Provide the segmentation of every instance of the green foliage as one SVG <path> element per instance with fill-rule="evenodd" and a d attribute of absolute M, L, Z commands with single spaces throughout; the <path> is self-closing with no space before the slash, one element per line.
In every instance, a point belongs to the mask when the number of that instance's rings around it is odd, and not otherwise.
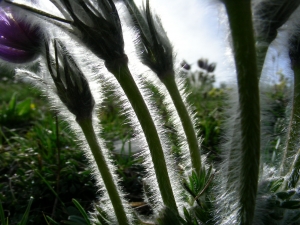
<path fill-rule="evenodd" d="M 0 122 L 3 126 L 12 127 L 19 125 L 23 123 L 23 124 L 31 120 L 34 115 L 34 109 L 35 107 L 33 103 L 31 98 L 26 99 L 20 102 L 17 102 L 17 100 L 16 93 L 14 93 L 11 98 L 7 105 L 3 105 L 0 109 Z"/>
<path fill-rule="evenodd" d="M 59 8 L 64 8 L 75 21 L 71 22 L 53 16 L 55 23 L 63 22 L 81 31 L 83 44 L 105 62 L 105 66 L 115 77 L 124 91 L 137 116 L 148 144 L 162 199 L 164 204 L 163 210 L 153 217 L 150 224 L 164 225 L 173 224 L 195 225 L 202 224 L 211 225 L 219 215 L 213 215 L 218 199 L 216 188 L 220 184 L 228 184 L 231 177 L 222 177 L 223 171 L 216 171 L 219 180 L 215 180 L 215 171 L 221 159 L 219 148 L 221 129 L 224 118 L 223 109 L 232 106 L 225 105 L 225 97 L 230 90 L 224 86 L 214 87 L 215 78 L 213 73 L 217 65 L 202 59 L 197 62 L 201 71 L 185 72 L 185 87 L 188 94 L 187 101 L 195 118 L 195 126 L 199 131 L 196 136 L 193 128 L 191 133 L 185 132 L 187 138 L 192 135 L 202 141 L 201 150 L 194 138 L 194 152 L 207 155 L 205 163 L 200 157 L 192 157 L 192 165 L 200 165 L 198 169 L 187 174 L 181 166 L 181 140 L 166 107 L 165 94 L 160 93 L 155 84 L 149 83 L 144 84 L 146 89 L 151 93 L 150 100 L 162 120 L 162 130 L 171 143 L 172 150 L 179 166 L 173 169 L 179 172 L 181 183 L 184 187 L 181 193 L 187 203 L 183 209 L 177 209 L 169 178 L 160 137 L 149 109 L 133 79 L 127 65 L 128 59 L 124 52 L 121 25 L 113 0 L 103 0 L 100 11 L 87 1 L 82 1 L 76 6 L 65 0 Z M 90 219 L 87 213 L 96 194 L 90 170 L 85 167 L 87 163 L 75 142 L 75 138 L 66 124 L 59 121 L 55 112 L 50 114 L 48 104 L 30 94 L 19 94 L 20 89 L 12 93 L 1 96 L 0 117 L 0 196 L 0 220 L 4 225 L 9 220 L 20 225 L 31 224 L 67 224 L 74 225 L 95 223 L 101 225 L 112 224 L 106 208 L 101 203 L 101 193 L 97 193 L 100 200 L 95 207 L 96 211 Z M 239 221 L 243 225 L 253 224 L 256 214 L 256 203 L 262 203 L 266 212 L 262 217 L 263 224 L 283 223 L 293 225 L 299 221 L 300 215 L 296 210 L 300 208 L 299 192 L 296 188 L 299 178 L 300 152 L 295 155 L 299 158 L 291 168 L 294 175 L 273 173 L 277 178 L 265 174 L 260 163 L 261 158 L 268 169 L 274 166 L 278 170 L 281 153 L 290 142 L 289 134 L 294 134 L 294 122 L 290 122 L 287 138 L 281 133 L 288 121 L 285 114 L 287 103 L 286 92 L 288 88 L 287 80 L 281 75 L 279 84 L 270 85 L 264 94 L 274 103 L 267 112 L 273 120 L 267 124 L 260 117 L 260 92 L 258 83 L 261 73 L 256 54 L 267 49 L 256 49 L 252 23 L 251 1 L 242 2 L 227 0 L 223 0 L 227 10 L 232 36 L 233 53 L 236 63 L 238 90 L 238 105 L 236 119 L 233 123 L 234 135 L 228 139 L 241 138 L 231 142 L 240 146 L 229 148 L 229 170 L 232 164 L 238 163 L 231 191 L 238 196 L 224 194 L 221 198 L 224 204 L 229 204 L 228 211 L 221 209 L 219 213 L 231 214 L 233 208 L 239 212 L 235 215 L 229 215 L 229 225 L 233 221 Z M 121 140 L 122 146 L 120 154 L 112 154 L 110 159 L 104 158 L 99 164 L 94 153 L 102 153 L 96 135 L 86 135 L 80 115 L 86 113 L 84 106 L 90 104 L 88 112 L 89 128 L 93 129 L 91 112 L 95 109 L 90 91 L 87 98 L 82 100 L 82 106 L 77 107 L 78 98 L 74 98 L 74 93 L 88 87 L 88 80 L 80 71 L 80 79 L 68 72 L 78 73 L 76 62 L 62 45 L 58 55 L 55 43 L 54 59 L 46 41 L 47 63 L 59 97 L 76 117 L 77 121 L 84 133 L 111 199 L 118 222 L 127 224 L 126 217 L 120 198 L 113 198 L 110 191 L 115 188 L 114 181 L 108 188 L 106 180 L 111 175 L 108 169 L 104 176 L 100 168 L 111 159 L 116 165 L 116 171 L 127 194 L 129 201 L 135 200 L 144 205 L 141 193 L 143 187 L 149 206 L 155 205 L 149 182 L 143 184 L 144 172 L 148 169 L 141 166 L 141 160 L 131 154 L 131 139 L 136 137 L 132 124 L 128 123 L 128 115 L 124 115 L 123 104 L 111 86 L 103 88 L 104 97 L 98 117 L 103 128 L 100 135 L 106 142 L 109 149 L 114 153 L 114 142 Z M 159 20 L 153 20 L 147 0 L 145 18 L 139 15 L 134 21 L 139 30 L 140 48 L 147 48 L 142 54 L 150 53 L 146 63 L 158 76 L 168 89 L 168 74 L 174 80 L 172 48 Z M 261 130 L 264 126 L 271 127 L 272 132 L 261 157 Z M 81 11 L 91 16 L 89 23 L 82 23 L 85 16 L 80 17 L 73 7 L 79 7 Z M 139 214 L 134 211 L 135 225 L 147 224 Z M 21 5 L 22 7 L 50 18 L 49 14 Z M 113 41 L 102 35 L 102 31 L 109 31 Z M 104 41 L 107 45 L 93 41 L 95 37 Z M 290 8 L 284 18 L 287 19 L 294 10 Z M 183 68 L 189 71 L 192 67 L 184 62 Z M 130 1 L 132 10 L 131 15 L 135 14 L 134 2 Z M 185 124 L 183 118 L 189 117 L 187 112 L 181 119 L 183 128 Z M 124 154 L 126 143 L 129 143 L 128 154 Z M 144 19 L 144 27 L 140 27 L 139 19 Z M 70 92 L 66 101 L 63 97 L 70 90 L 75 92 Z M 177 101 L 170 90 L 173 103 Z M 64 71 L 64 77 L 60 73 L 60 65 Z M 151 207 L 145 215 L 152 215 Z M 35 202 L 33 199 L 27 200 L 29 196 L 35 196 Z M 91 142 L 99 149 L 91 148 Z M 124 211 L 122 217 L 118 217 L 120 211 Z M 281 164 L 288 164 L 284 158 Z M 1 85 L 0 89 L 10 88 Z M 164 48 L 159 42 L 167 44 Z M 150 31 L 144 31 L 147 25 Z M 156 44 L 148 45 L 152 40 Z M 290 175 L 288 182 L 284 178 Z M 183 103 L 178 108 L 185 108 Z M 200 160 L 193 164 L 194 159 Z M 188 123 L 190 129 L 193 123 Z M 115 206 L 118 199 L 120 204 Z M 178 210 L 184 213 L 179 215 Z"/>
<path fill-rule="evenodd" d="M 86 224 L 89 225 L 90 225 L 90 222 L 87 214 L 85 210 L 84 209 L 76 199 L 72 199 L 72 201 L 77 208 L 80 212 L 84 219 Z"/>
<path fill-rule="evenodd" d="M 32 196 L 29 201 L 28 205 L 24 214 L 20 222 L 20 223 L 17 224 L 19 225 L 26 225 L 28 220 L 30 210 L 33 200 Z"/>
<path fill-rule="evenodd" d="M 28 221 L 29 217 L 30 210 L 34 199 L 32 198 L 34 197 L 30 197 L 30 199 L 28 203 L 27 207 L 21 219 L 19 220 L 21 221 L 16 224 L 20 225 L 26 225 Z M 2 225 L 8 225 L 9 223 L 8 216 L 5 220 L 4 210 L 1 202 L 0 200 L 0 221 Z"/>
<path fill-rule="evenodd" d="M 100 206 L 96 206 L 97 214 L 93 217 L 97 217 L 95 218 L 97 221 L 97 225 L 107 225 L 111 224 L 111 221 L 109 220 L 107 215 Z"/>
<path fill-rule="evenodd" d="M 180 220 L 179 216 L 170 209 L 168 208 L 164 208 L 166 209 L 162 210 L 156 220 L 156 223 L 160 225 L 168 225 L 170 224 L 179 225 L 181 224 L 181 220 Z"/>
<path fill-rule="evenodd" d="M 83 208 L 89 208 L 90 203 L 95 197 L 93 183 L 90 179 L 90 171 L 86 169 L 82 154 L 77 148 L 73 137 L 65 123 L 59 122 L 59 136 L 57 136 L 55 116 L 48 111 L 48 106 L 30 91 L 27 96 L 35 96 L 31 100 L 36 106 L 30 113 L 35 116 L 30 119 L 30 126 L 25 126 L 18 130 L 2 125 L 5 136 L 2 136 L 1 159 L 0 167 L 1 175 L 0 184 L 1 188 L 0 197 L 5 209 L 10 209 L 10 220 L 13 222 L 18 220 L 26 209 L 27 201 L 30 195 L 36 198 L 32 207 L 31 215 L 28 224 L 34 224 L 33 221 L 46 221 L 50 224 L 55 224 L 55 221 L 63 220 L 71 215 L 69 223 L 78 223 L 83 219 L 77 219 L 81 214 L 76 215 L 66 209 L 71 206 L 72 197 L 84 202 Z M 102 134 L 111 143 L 120 138 L 124 144 L 120 154 L 115 155 L 114 160 L 118 169 L 118 173 L 122 178 L 122 185 L 133 201 L 141 201 L 143 169 L 139 164 L 139 160 L 130 155 L 123 154 L 125 144 L 133 135 L 130 126 L 123 124 L 127 116 L 119 117 L 121 109 L 113 97 L 105 101 L 100 116 L 102 126 L 104 130 Z M 221 109 L 224 104 L 224 96 L 227 91 L 226 87 L 216 88 L 211 86 L 211 89 L 200 86 L 198 88 L 190 87 L 189 104 L 193 105 L 193 111 L 196 115 L 198 123 L 195 125 L 202 131 L 198 135 L 204 138 L 203 143 L 204 149 L 213 159 L 218 161 L 219 153 L 218 148 L 220 128 L 222 122 Z M 198 177 L 194 173 L 185 181 L 186 195 L 191 205 L 196 201 L 196 206 L 189 210 L 185 208 L 185 217 L 181 219 L 183 224 L 198 224 L 194 221 L 210 222 L 212 206 L 211 202 L 213 197 L 208 193 L 212 184 L 213 173 L 211 168 L 203 171 L 202 176 Z M 170 137 L 174 136 L 173 143 L 175 153 L 176 151 L 176 137 L 174 133 L 161 97 L 155 87 L 148 86 L 153 92 L 153 98 L 162 116 L 166 120 L 165 127 L 170 131 Z M 276 99 L 281 97 L 286 84 L 277 89 L 280 84 L 275 84 L 272 98 Z M 276 192 L 283 182 L 281 178 L 272 183 L 272 191 Z M 24 84 L 11 84 L 6 87 L 13 95 L 12 88 L 18 88 Z M 3 99 L 5 106 L 10 105 L 14 96 L 9 99 Z M 57 147 L 60 147 L 60 164 L 58 169 L 57 153 Z M 274 108 L 274 115 L 282 115 L 279 111 L 283 106 Z M 61 199 L 57 204 L 53 215 L 54 200 Z M 288 202 L 283 204 L 285 208 L 294 203 Z M 26 95 L 22 96 L 21 102 L 26 102 Z M 45 213 L 46 220 L 42 217 L 41 210 Z M 103 211 L 97 217 L 104 218 Z M 61 177 L 57 180 L 58 170 Z M 28 123 L 28 117 L 22 121 Z M 114 150 L 113 145 L 109 145 L 110 149 Z M 45 204 L 52 207 L 44 208 Z M 106 224 L 103 218 L 101 224 Z M 16 98 L 16 105 L 20 104 Z M 296 203 L 291 207 L 297 207 Z M 285 101 L 280 101 L 282 105 Z M 58 183 L 59 189 L 56 189 Z"/>
<path fill-rule="evenodd" d="M 1 200 L 0 203 L 0 221 L 2 225 L 3 223 L 3 225 L 8 223 L 4 222 L 6 221 L 4 213 L 4 209 L 3 208 Z"/>
<path fill-rule="evenodd" d="M 89 208 L 90 203 L 95 197 L 95 188 L 90 178 L 90 171 L 86 169 L 85 162 L 82 157 L 82 153 L 77 148 L 73 137 L 65 123 L 59 122 L 58 130 L 59 134 L 57 137 L 55 114 L 49 113 L 49 106 L 35 94 L 33 88 L 28 94 L 24 93 L 19 87 L 29 88 L 20 82 L 18 85 L 11 83 L 5 87 L 13 94 L 13 88 L 19 93 L 11 96 L 18 96 L 22 93 L 22 99 L 26 99 L 26 96 L 33 96 L 30 103 L 35 105 L 35 109 L 29 112 L 35 116 L 24 118 L 24 124 L 30 120 L 30 126 L 25 126 L 21 129 L 15 130 L 13 126 L 9 127 L 2 125 L 2 130 L 5 131 L 5 136 L 2 136 L 2 146 L 0 150 L 2 156 L 0 159 L 0 184 L 1 188 L 0 197 L 3 203 L 5 209 L 9 209 L 10 213 L 10 218 L 12 222 L 17 221 L 25 210 L 29 196 L 35 196 L 35 200 L 32 206 L 32 212 L 28 224 L 34 224 L 33 221 L 46 221 L 43 217 L 41 212 L 43 211 L 49 224 L 56 224 L 53 222 L 65 219 L 68 215 L 72 215 L 66 210 L 71 204 L 71 199 L 76 198 L 84 202 L 83 208 Z M 116 140 L 121 139 L 124 144 L 131 138 L 133 134 L 130 126 L 124 124 L 126 117 L 119 117 L 121 109 L 113 97 L 109 97 L 104 103 L 100 116 L 103 131 L 102 135 L 111 143 Z M 115 155 L 114 160 L 118 169 L 118 173 L 122 178 L 122 184 L 127 192 L 130 194 L 127 196 L 135 201 L 141 201 L 142 182 L 143 172 L 144 168 L 141 167 L 138 159 L 131 155 L 119 154 L 121 155 Z M 163 104 L 157 90 L 154 95 L 154 99 L 157 103 L 158 108 L 166 120 L 166 128 L 171 126 L 166 109 L 162 108 Z M 203 95 L 194 93 L 194 98 L 190 99 L 190 103 L 197 101 Z M 11 100 L 4 96 L 2 100 L 4 106 L 8 105 Z M 58 146 L 60 149 L 60 163 L 57 162 L 58 152 Z M 174 139 L 174 151 L 178 151 L 176 148 L 176 139 Z M 177 137 L 171 132 L 170 132 L 170 136 Z M 16 105 L 20 104 L 16 98 Z M 53 206 L 56 212 L 53 214 Z M 175 131 L 169 128 L 168 131 Z M 57 197 L 58 202 L 54 203 Z M 195 195 L 200 192 L 195 191 Z M 112 144 L 109 148 L 113 149 Z M 203 183 L 199 190 L 203 187 Z M 59 188 L 57 191 L 57 184 Z"/>
<path fill-rule="evenodd" d="M 191 221 L 200 221 L 206 224 L 210 224 L 212 221 L 211 213 L 213 209 L 212 206 L 212 201 L 214 197 L 211 192 L 213 186 L 213 182 L 214 174 L 212 167 L 208 168 L 202 168 L 201 173 L 198 175 L 193 171 L 189 178 L 182 183 L 190 196 L 188 201 L 191 206 L 194 206 L 189 211 L 185 208 L 185 217 L 187 221 L 191 222 L 187 224 L 192 224 Z M 196 202 L 197 205 L 193 204 Z"/>
<path fill-rule="evenodd" d="M 186 80 L 185 84 L 188 94 L 187 99 L 188 103 L 192 106 L 192 112 L 195 116 L 197 122 L 196 127 L 199 132 L 197 135 L 199 139 L 203 138 L 202 146 L 203 151 L 208 154 L 209 159 L 216 161 L 220 161 L 220 151 L 219 147 L 221 130 L 221 124 L 224 119 L 223 111 L 224 111 L 226 95 L 229 92 L 225 85 L 218 88 L 213 86 L 214 82 L 215 82 L 214 77 L 211 73 L 205 73 L 202 71 L 198 71 L 194 72 L 190 71 L 185 73 Z"/>
<path fill-rule="evenodd" d="M 31 212 L 27 224 L 44 224 L 42 212 L 55 218 L 61 220 L 68 216 L 68 212 L 66 208 L 71 205 L 72 198 L 81 199 L 84 195 L 84 207 L 88 208 L 91 200 L 95 198 L 95 194 L 96 190 L 93 182 L 90 177 L 90 172 L 86 167 L 86 163 L 83 159 L 83 154 L 77 147 L 73 136 L 65 123 L 59 123 L 57 131 L 55 116 L 49 112 L 49 107 L 44 100 L 39 97 L 35 97 L 34 91 L 27 91 L 23 99 L 34 96 L 35 111 L 31 112 L 34 116 L 31 119 L 22 117 L 26 126 L 12 122 L 4 124 L 1 123 L 0 162 L 0 197 L 4 210 L 6 216 L 9 216 L 10 223 L 16 223 L 21 220 L 23 213 L 25 212 L 29 197 L 34 195 L 35 199 L 31 207 Z M 7 92 L 13 93 L 15 89 L 19 91 L 19 86 L 23 88 L 29 88 L 23 84 L 6 84 Z M 1 95 L 0 100 L 4 106 L 9 105 L 6 97 Z M 60 156 L 58 161 L 58 149 L 60 149 Z M 59 196 L 62 202 L 57 202 Z M 25 91 L 19 92 L 25 94 Z M 17 99 L 15 104 L 18 105 Z"/>

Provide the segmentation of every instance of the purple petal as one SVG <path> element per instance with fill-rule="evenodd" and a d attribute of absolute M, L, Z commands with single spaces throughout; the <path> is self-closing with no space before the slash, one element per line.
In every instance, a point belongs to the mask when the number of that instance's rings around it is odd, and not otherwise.
<path fill-rule="evenodd" d="M 38 56 L 33 52 L 32 52 L 16 49 L 1 45 L 0 46 L 0 58 L 6 61 L 14 63 L 24 63 L 29 62 L 35 59 Z"/>
<path fill-rule="evenodd" d="M 11 62 L 15 62 L 19 63 L 31 61 L 33 59 L 39 54 L 39 48 L 42 40 L 39 27 L 34 27 L 24 21 L 18 21 L 18 19 L 14 18 L 13 13 L 9 7 L 5 8 L 0 8 L 0 58 Z"/>

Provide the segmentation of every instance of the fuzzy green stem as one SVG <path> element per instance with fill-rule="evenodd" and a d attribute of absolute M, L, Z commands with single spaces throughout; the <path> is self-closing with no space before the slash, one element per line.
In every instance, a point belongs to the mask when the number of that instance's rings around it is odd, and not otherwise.
<path fill-rule="evenodd" d="M 89 118 L 86 119 L 78 120 L 77 121 L 81 128 L 84 134 L 88 144 L 90 148 L 96 163 L 99 171 L 101 175 L 105 186 L 113 206 L 117 220 L 118 220 L 118 224 L 123 225 L 129 225 L 129 222 L 125 212 L 123 204 L 116 185 L 107 163 L 103 154 L 93 127 L 92 120 Z"/>
<path fill-rule="evenodd" d="M 258 45 L 256 46 L 257 52 L 257 69 L 259 78 L 260 80 L 260 76 L 261 77 L 264 64 L 267 52 L 268 52 L 269 47 L 270 43 L 263 43 L 263 41 L 258 41 Z"/>
<path fill-rule="evenodd" d="M 241 167 L 239 183 L 239 194 L 240 206 L 239 217 L 240 225 L 251 225 L 253 221 L 255 208 L 258 182 L 260 155 L 260 116 L 259 93 L 258 81 L 257 62 L 251 11 L 251 1 L 249 0 L 238 1 L 234 0 L 224 0 L 229 20 L 232 35 L 235 63 L 237 72 L 239 99 L 239 103 L 241 126 Z"/>
<path fill-rule="evenodd" d="M 118 63 L 118 65 L 110 66 L 106 65 L 108 69 L 115 77 L 124 91 L 133 108 L 140 123 L 143 131 L 145 135 L 147 143 L 149 147 L 155 171 L 158 184 L 164 204 L 168 207 L 174 212 L 178 214 L 177 206 L 172 189 L 169 175 L 168 174 L 166 162 L 160 138 L 159 138 L 157 130 L 148 108 L 132 76 L 126 63 Z"/>
<path fill-rule="evenodd" d="M 166 75 L 161 78 L 161 80 L 164 84 L 168 91 L 171 97 L 176 109 L 181 121 L 187 140 L 189 148 L 191 158 L 192 166 L 195 170 L 198 175 L 200 175 L 201 169 L 201 158 L 200 151 L 197 138 L 192 121 L 185 105 L 179 91 L 177 86 L 175 80 L 174 72 L 171 73 Z"/>
<path fill-rule="evenodd" d="M 300 150 L 299 148 L 297 155 L 296 153 L 295 159 L 290 169 L 290 175 L 289 175 L 287 180 L 285 181 L 283 186 L 284 190 L 288 190 L 290 188 L 295 188 L 299 180 L 300 170 Z"/>
<path fill-rule="evenodd" d="M 294 69 L 294 88 L 292 109 L 290 121 L 288 129 L 286 148 L 285 147 L 284 155 L 282 160 L 281 169 L 281 175 L 285 176 L 288 171 L 291 162 L 290 159 L 294 157 L 297 151 L 296 147 L 298 143 L 298 137 L 299 133 L 298 132 L 300 129 L 300 70 L 299 66 L 296 66 L 292 69 Z"/>
<path fill-rule="evenodd" d="M 286 175 L 287 169 L 291 162 L 290 158 L 294 158 L 294 161 L 292 165 L 289 170 L 288 186 L 294 189 L 297 184 L 299 179 L 300 167 L 300 150 L 296 153 L 297 149 L 295 149 L 298 145 L 299 134 L 300 126 L 300 65 L 296 65 L 293 67 L 294 73 L 294 86 L 293 103 L 291 117 L 288 134 L 287 143 L 282 164 L 282 175 Z"/>
<path fill-rule="evenodd" d="M 239 144 L 240 139 L 237 135 L 240 129 L 240 122 L 239 117 L 235 117 L 233 121 L 233 129 L 230 138 L 230 150 L 228 158 L 228 164 L 227 168 L 225 168 L 227 171 L 227 178 L 226 191 L 231 192 L 232 190 L 232 188 L 236 187 L 236 176 L 235 178 L 237 165 L 236 163 L 236 159 L 240 152 L 240 142 Z M 237 114 L 239 113 L 237 112 L 236 112 Z"/>

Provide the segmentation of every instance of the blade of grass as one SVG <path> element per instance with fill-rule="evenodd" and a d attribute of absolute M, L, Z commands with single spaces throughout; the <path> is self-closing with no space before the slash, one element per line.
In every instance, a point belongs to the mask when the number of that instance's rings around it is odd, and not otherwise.
<path fill-rule="evenodd" d="M 20 222 L 20 223 L 17 224 L 19 225 L 26 225 L 27 223 L 28 217 L 32 203 L 34 199 L 35 198 L 31 197 L 30 198 L 28 205 L 24 214 Z"/>
<path fill-rule="evenodd" d="M 36 170 L 34 170 L 38 175 L 45 183 L 51 191 L 61 203 L 64 207 L 65 206 L 63 202 L 59 197 L 57 193 L 55 191 L 51 186 L 47 180 Z"/>
<path fill-rule="evenodd" d="M 72 199 L 72 201 L 73 203 L 80 212 L 88 225 L 90 225 L 90 221 L 86 212 L 84 209 L 76 199 Z"/>
<path fill-rule="evenodd" d="M 45 216 L 44 212 L 43 215 L 46 221 L 47 225 L 51 225 L 49 222 L 49 220 L 52 224 L 56 225 L 59 225 L 59 223 L 58 223 L 51 218 L 52 217 L 46 216 Z"/>
<path fill-rule="evenodd" d="M 5 224 L 5 216 L 4 211 L 1 200 L 0 202 L 0 220 L 1 224 Z"/>

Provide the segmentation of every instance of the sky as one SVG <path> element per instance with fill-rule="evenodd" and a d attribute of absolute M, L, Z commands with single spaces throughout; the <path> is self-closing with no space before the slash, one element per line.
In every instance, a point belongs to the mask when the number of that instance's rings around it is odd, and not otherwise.
<path fill-rule="evenodd" d="M 218 0 L 149 0 L 150 6 L 160 17 L 163 25 L 170 39 L 174 46 L 178 61 L 186 60 L 190 64 L 192 64 L 192 70 L 198 69 L 197 64 L 197 60 L 201 58 L 206 58 L 211 62 L 218 63 L 215 72 L 217 86 L 221 83 L 232 83 L 236 78 L 233 58 L 231 52 L 229 45 L 229 41 L 228 22 L 223 4 Z M 266 82 L 277 82 L 279 77 L 278 72 L 280 71 L 289 76 L 291 72 L 289 68 L 289 61 L 284 54 L 278 55 L 278 52 L 283 52 L 283 50 L 278 48 L 279 45 L 275 42 L 270 46 L 266 61 L 266 68 L 262 74 L 268 74 L 264 77 Z M 135 0 L 138 5 L 142 5 L 144 0 Z M 276 60 L 271 60 L 273 58 Z"/>
<path fill-rule="evenodd" d="M 225 82 L 231 82 L 235 77 L 233 60 L 230 51 L 228 38 L 229 34 L 227 30 L 228 25 L 225 10 L 223 4 L 218 0 L 149 0 L 151 9 L 159 16 L 171 42 L 172 42 L 178 63 L 184 60 L 188 63 L 192 65 L 192 70 L 198 70 L 197 60 L 203 58 L 207 59 L 211 63 L 218 63 L 215 72 L 217 86 L 218 84 Z M 137 5 L 141 7 L 145 0 L 135 0 Z M 273 73 L 278 72 L 278 66 L 276 68 Z M 269 65 L 270 68 L 275 66 L 273 65 Z M 23 2 L 28 0 L 19 0 Z M 282 61 L 280 58 L 278 61 Z"/>
<path fill-rule="evenodd" d="M 227 19 L 221 19 L 221 15 L 225 15 L 221 11 L 222 4 L 217 0 L 149 0 L 151 9 L 160 16 L 163 25 L 174 48 L 178 63 L 184 60 L 188 63 L 192 65 L 192 70 L 198 69 L 197 62 L 198 59 L 205 58 L 211 63 L 217 63 L 215 74 L 218 83 L 228 81 L 228 76 L 232 76 L 232 67 L 228 67 L 228 55 L 226 55 L 226 49 L 228 49 L 228 40 L 225 26 Z M 137 5 L 141 6 L 145 0 L 135 0 Z M 51 7 L 47 7 L 47 11 L 49 11 Z M 20 2 L 29 0 L 19 0 Z"/>
<path fill-rule="evenodd" d="M 216 78 L 218 83 L 227 81 L 228 73 L 230 69 L 228 65 L 228 56 L 226 56 L 226 49 L 228 49 L 228 41 L 226 29 L 226 18 L 222 18 L 222 5 L 216 1 L 201 0 L 150 0 L 150 7 L 159 15 L 170 40 L 174 46 L 175 52 L 179 61 L 185 60 L 190 64 L 192 64 L 192 70 L 198 69 L 197 64 L 197 60 L 201 58 L 207 58 L 211 62 L 217 63 L 217 67 L 215 72 Z M 143 0 L 136 0 L 137 5 L 142 5 Z"/>

